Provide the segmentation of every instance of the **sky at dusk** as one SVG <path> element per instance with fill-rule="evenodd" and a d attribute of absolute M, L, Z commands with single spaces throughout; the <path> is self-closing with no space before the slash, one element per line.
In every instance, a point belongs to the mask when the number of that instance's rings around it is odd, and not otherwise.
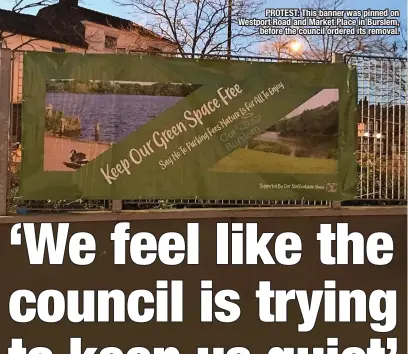
<path fill-rule="evenodd" d="M 112 0 L 84 0 L 80 3 L 85 7 L 98 11 L 106 13 L 123 18 L 127 18 L 136 22 L 143 23 L 143 17 L 130 13 L 131 10 L 114 4 Z M 397 9 L 401 11 L 403 21 L 406 22 L 407 14 L 407 0 L 346 0 L 347 8 L 352 9 L 365 9 L 369 8 L 374 9 L 382 9 L 386 8 L 393 9 Z M 301 0 L 265 0 L 265 8 L 269 7 L 282 8 L 288 8 L 292 7 L 295 8 L 300 7 Z M 0 8 L 9 9 L 13 6 L 14 0 L 0 0 Z M 36 9 L 32 12 L 36 13 Z"/>
<path fill-rule="evenodd" d="M 334 101 L 339 101 L 339 89 L 324 89 L 304 103 L 288 114 L 285 118 L 290 118 L 296 116 L 300 114 L 304 111 L 314 109 L 323 106 L 325 106 Z"/>
<path fill-rule="evenodd" d="M 145 25 L 146 21 L 146 17 L 139 13 L 139 14 L 130 8 L 117 5 L 111 0 L 80 0 L 81 6 L 101 12 L 128 19 L 141 25 Z M 358 9 L 363 10 L 369 8 L 374 10 L 377 9 L 377 10 L 386 8 L 399 10 L 401 13 L 401 17 L 400 22 L 406 24 L 407 22 L 407 0 L 345 0 L 345 4 L 342 9 Z M 265 0 L 265 8 L 299 8 L 306 0 Z M 13 6 L 16 0 L 0 0 L 0 8 L 9 9 Z M 39 10 L 36 8 L 27 13 L 35 14 Z M 27 3 L 33 2 L 33 0 L 23 0 Z"/>

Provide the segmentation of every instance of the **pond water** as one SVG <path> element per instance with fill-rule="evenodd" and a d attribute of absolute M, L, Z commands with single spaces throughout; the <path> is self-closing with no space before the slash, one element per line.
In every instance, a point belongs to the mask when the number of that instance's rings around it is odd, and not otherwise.
<path fill-rule="evenodd" d="M 99 140 L 105 142 L 117 142 L 149 121 L 156 116 L 180 101 L 184 97 L 154 96 L 103 94 L 58 93 L 46 93 L 46 105 L 51 104 L 55 110 L 63 111 L 66 116 L 78 116 L 81 121 L 81 134 L 79 138 L 82 140 L 94 140 L 94 134 L 95 124 L 99 122 L 100 130 Z"/>

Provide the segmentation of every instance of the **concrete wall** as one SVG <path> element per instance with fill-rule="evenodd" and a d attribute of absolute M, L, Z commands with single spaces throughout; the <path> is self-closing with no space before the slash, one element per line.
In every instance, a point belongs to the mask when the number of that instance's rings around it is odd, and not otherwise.
<path fill-rule="evenodd" d="M 0 216 L 0 225 L 24 222 L 106 222 L 133 221 L 137 222 L 143 220 L 147 222 L 153 219 L 153 222 L 171 220 L 182 220 L 186 221 L 195 220 L 206 222 L 210 219 L 227 219 L 231 221 L 241 218 L 253 219 L 278 220 L 282 218 L 287 218 L 295 223 L 299 220 L 310 218 L 325 218 L 330 217 L 339 219 L 353 217 L 358 217 L 364 225 L 366 217 L 378 218 L 377 225 L 381 226 L 382 218 L 387 217 L 392 217 L 404 223 L 398 225 L 400 232 L 406 233 L 407 227 L 407 223 L 403 221 L 407 219 L 407 210 L 406 206 L 387 207 L 358 207 L 342 207 L 338 209 L 333 209 L 326 207 L 294 207 L 280 208 L 276 207 L 268 208 L 242 208 L 220 209 L 187 209 L 147 210 L 113 213 L 115 212 L 82 212 L 62 213 L 58 214 L 52 213 L 33 213 L 26 215 L 20 215 Z"/>

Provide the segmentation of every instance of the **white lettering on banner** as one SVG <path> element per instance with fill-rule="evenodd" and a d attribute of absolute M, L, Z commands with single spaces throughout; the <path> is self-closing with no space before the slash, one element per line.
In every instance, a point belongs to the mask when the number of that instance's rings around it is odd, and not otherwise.
<path fill-rule="evenodd" d="M 276 94 L 285 89 L 283 82 L 278 82 L 260 90 L 250 101 L 244 101 L 241 107 L 238 107 L 227 115 L 221 117 L 215 124 L 205 127 L 205 131 L 197 131 L 196 135 L 187 139 L 177 139 L 180 135 L 193 128 L 204 125 L 206 117 L 210 116 L 222 107 L 228 107 L 239 95 L 243 94 L 243 89 L 237 84 L 227 87 L 221 87 L 216 90 L 217 97 L 212 98 L 195 109 L 188 109 L 184 111 L 183 117 L 185 121 L 179 121 L 168 129 L 152 131 L 151 135 L 151 139 L 147 140 L 141 147 L 132 147 L 129 151 L 127 157 L 120 159 L 118 163 L 107 164 L 99 169 L 103 178 L 110 186 L 121 176 L 126 175 L 131 175 L 133 165 L 137 166 L 141 164 L 155 153 L 156 149 L 170 150 L 167 155 L 157 159 L 157 163 L 160 167 L 163 170 L 175 165 L 175 163 L 198 146 L 212 139 L 220 131 L 227 128 L 231 123 L 240 119 L 246 119 L 258 105 L 262 104 Z M 230 151 L 235 149 L 252 137 L 260 132 L 259 127 L 253 126 L 250 132 L 244 132 L 233 141 L 224 142 L 226 150 Z M 174 145 L 178 143 L 179 147 Z"/>
<path fill-rule="evenodd" d="M 172 142 L 181 134 L 187 131 L 187 127 L 194 128 L 204 124 L 203 118 L 212 114 L 222 107 L 222 105 L 227 106 L 236 98 L 244 92 L 238 83 L 234 85 L 226 88 L 222 87 L 216 90 L 218 97 L 211 99 L 196 109 L 184 111 L 183 118 L 187 121 L 187 125 L 182 121 L 169 128 L 162 131 L 154 131 L 150 140 L 143 144 L 141 148 L 131 148 L 128 154 L 128 158 L 121 159 L 119 163 L 112 166 L 108 164 L 104 167 L 99 169 L 106 183 L 111 184 L 117 180 L 123 174 L 131 175 L 131 163 L 135 165 L 140 165 L 143 161 L 154 153 L 154 147 L 167 150 Z M 163 166 L 172 165 L 171 160 L 167 163 L 160 159 L 159 165 L 163 168 Z"/>

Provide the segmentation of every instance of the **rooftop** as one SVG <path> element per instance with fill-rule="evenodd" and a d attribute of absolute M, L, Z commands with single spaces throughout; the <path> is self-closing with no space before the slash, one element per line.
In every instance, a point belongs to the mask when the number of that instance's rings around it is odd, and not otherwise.
<path fill-rule="evenodd" d="M 136 31 L 141 35 L 160 40 L 163 40 L 173 44 L 173 42 L 160 36 L 153 32 L 129 20 L 85 8 L 78 5 L 78 0 L 60 0 L 56 4 L 45 7 L 38 11 L 37 16 L 44 18 L 50 21 L 65 19 L 78 23 L 83 21 L 87 21 L 121 30 Z"/>
<path fill-rule="evenodd" d="M 39 10 L 36 16 L 18 13 L 0 9 L 0 33 L 3 31 L 25 35 L 41 39 L 49 40 L 82 48 L 89 47 L 85 40 L 85 28 L 82 22 L 85 21 L 122 30 L 130 31 L 134 31 L 143 36 L 173 44 L 173 42 L 129 20 L 110 15 L 85 8 L 78 5 L 78 0 L 60 0 L 56 4 L 45 7 Z M 71 29 L 69 32 L 67 28 Z"/>
<path fill-rule="evenodd" d="M 0 9 L 0 32 L 6 32 L 15 33 L 27 36 L 75 46 L 82 48 L 87 48 L 88 46 L 84 39 L 84 31 L 83 26 L 77 26 L 72 28 L 72 31 L 68 31 L 60 24 L 56 23 L 52 23 L 40 17 Z"/>

